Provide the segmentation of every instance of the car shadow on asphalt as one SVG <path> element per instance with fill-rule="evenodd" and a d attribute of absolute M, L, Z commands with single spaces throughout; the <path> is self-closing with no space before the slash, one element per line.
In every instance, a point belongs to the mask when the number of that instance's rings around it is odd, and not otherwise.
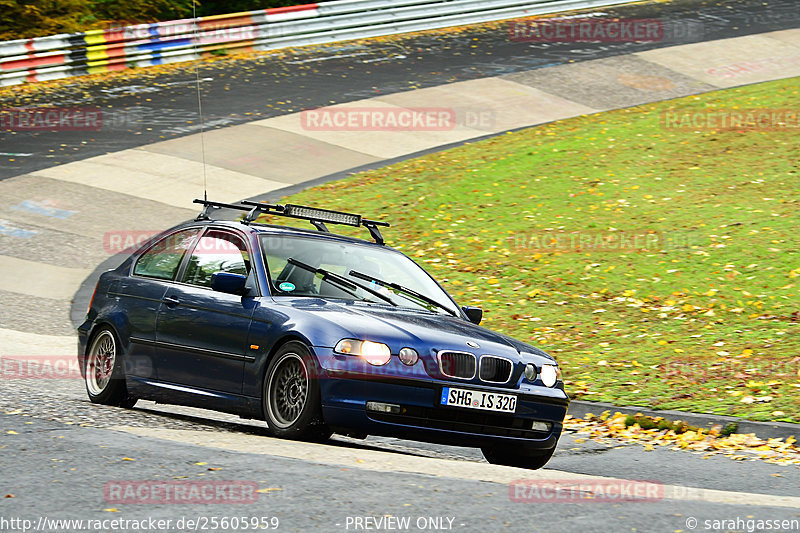
<path fill-rule="evenodd" d="M 222 431 L 233 432 L 272 438 L 267 432 L 264 421 L 255 420 L 239 423 L 231 421 L 219 420 L 183 413 L 168 412 L 148 407 L 136 407 L 130 410 L 138 411 L 172 420 L 194 424 Z M 448 453 L 442 453 L 429 448 L 417 449 L 386 441 L 395 439 L 382 440 L 378 443 L 373 444 L 357 438 L 338 434 L 334 434 L 331 439 L 321 445 L 345 448 L 385 452 L 422 457 L 453 458 L 476 461 L 476 458 Z M 429 445 L 433 447 L 437 445 Z"/>

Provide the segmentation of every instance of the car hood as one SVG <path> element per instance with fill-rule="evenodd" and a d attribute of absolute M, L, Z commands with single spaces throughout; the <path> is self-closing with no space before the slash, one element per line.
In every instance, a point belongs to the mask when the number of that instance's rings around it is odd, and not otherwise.
<path fill-rule="evenodd" d="M 389 345 L 394 354 L 402 347 L 412 347 L 432 352 L 443 350 L 474 351 L 467 345 L 467 341 L 479 344 L 479 353 L 510 356 L 526 353 L 553 359 L 540 349 L 459 318 L 418 310 L 358 302 L 315 299 L 279 299 L 275 302 L 312 315 L 315 320 L 322 320 L 339 329 L 340 338 L 353 338 L 383 342 Z M 334 338 L 319 346 L 337 342 L 339 338 Z M 329 332 L 331 327 L 321 328 Z"/>

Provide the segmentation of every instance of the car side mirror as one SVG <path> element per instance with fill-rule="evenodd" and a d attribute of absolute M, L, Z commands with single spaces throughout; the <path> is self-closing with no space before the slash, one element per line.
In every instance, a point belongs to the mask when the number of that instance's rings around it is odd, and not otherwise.
<path fill-rule="evenodd" d="M 476 307 L 463 306 L 462 308 L 470 322 L 475 323 L 473 324 L 479 325 L 482 319 L 483 313 L 483 309 Z"/>
<path fill-rule="evenodd" d="M 211 286 L 212 290 L 224 293 L 240 295 L 244 293 L 247 277 L 239 274 L 224 272 L 217 272 L 212 275 L 211 280 Z"/>

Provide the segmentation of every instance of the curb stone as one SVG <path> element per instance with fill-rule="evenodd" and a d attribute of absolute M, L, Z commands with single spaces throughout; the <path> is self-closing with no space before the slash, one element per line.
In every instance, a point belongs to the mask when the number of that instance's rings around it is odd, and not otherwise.
<path fill-rule="evenodd" d="M 673 421 L 679 420 L 684 421 L 693 426 L 708 429 L 715 425 L 725 426 L 731 423 L 738 424 L 735 433 L 744 434 L 754 433 L 761 438 L 777 438 L 800 437 L 800 424 L 780 422 L 759 422 L 731 416 L 698 413 L 670 410 L 656 410 L 633 406 L 616 406 L 609 403 L 572 400 L 567 414 L 575 418 L 582 418 L 589 413 L 598 415 L 607 410 L 613 413 L 617 412 L 633 415 L 640 414 L 652 417 L 661 417 Z"/>

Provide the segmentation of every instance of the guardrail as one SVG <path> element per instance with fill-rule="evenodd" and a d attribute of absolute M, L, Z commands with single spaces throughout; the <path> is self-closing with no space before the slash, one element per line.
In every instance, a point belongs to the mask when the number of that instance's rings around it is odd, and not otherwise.
<path fill-rule="evenodd" d="M 310 4 L 115 28 L 11 41 L 0 42 L 0 86 L 4 86 L 199 59 L 212 54 L 238 53 L 327 43 L 478 23 L 577 9 L 624 4 L 632 0 L 377 0 L 337 0 Z"/>

